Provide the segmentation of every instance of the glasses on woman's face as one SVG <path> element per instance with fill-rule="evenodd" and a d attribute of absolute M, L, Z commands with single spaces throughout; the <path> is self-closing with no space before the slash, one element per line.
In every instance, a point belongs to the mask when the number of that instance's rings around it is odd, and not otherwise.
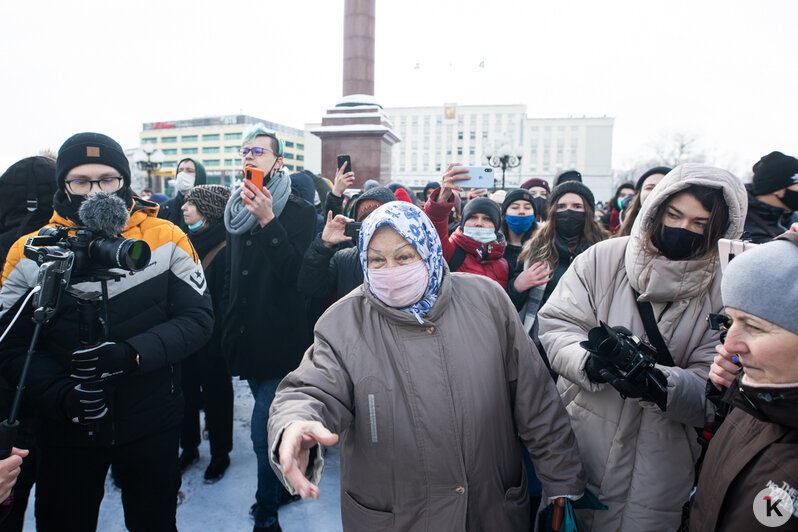
<path fill-rule="evenodd" d="M 119 176 L 115 176 L 113 177 L 105 177 L 95 180 L 79 178 L 68 180 L 65 181 L 67 189 L 73 194 L 78 195 L 85 195 L 89 193 L 94 185 L 96 184 L 100 190 L 107 192 L 115 192 L 120 189 L 123 177 Z"/>
<path fill-rule="evenodd" d="M 251 153 L 256 157 L 260 157 L 265 153 L 269 153 L 273 154 L 273 152 L 267 148 L 257 147 L 249 148 L 243 147 L 239 149 L 240 156 L 244 157 L 250 153 Z"/>

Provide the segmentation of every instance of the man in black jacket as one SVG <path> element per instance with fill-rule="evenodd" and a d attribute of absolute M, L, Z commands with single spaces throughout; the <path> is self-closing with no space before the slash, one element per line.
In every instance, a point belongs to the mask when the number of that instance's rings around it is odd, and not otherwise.
<path fill-rule="evenodd" d="M 177 467 L 178 433 L 183 411 L 183 401 L 176 364 L 207 341 L 214 320 L 202 268 L 185 234 L 169 222 L 156 218 L 156 204 L 132 197 L 129 163 L 118 143 L 101 133 L 80 133 L 69 138 L 60 149 L 56 163 L 57 191 L 54 198 L 55 212 L 48 226 L 82 226 L 79 208 L 87 197 L 101 190 L 122 199 L 130 215 L 121 235 L 146 241 L 152 252 L 147 267 L 108 284 L 107 333 L 99 345 L 81 347 L 77 297 L 65 291 L 52 318 L 43 329 L 35 355 L 31 359 L 24 400 L 35 408 L 40 425 L 41 459 L 36 491 L 37 530 L 94 531 L 109 465 L 113 465 L 116 480 L 122 491 L 126 527 L 133 531 L 173 531 L 180 476 Z M 23 255 L 25 236 L 10 248 L 3 274 L 3 285 L 0 294 L 0 329 L 4 331 L 20 306 L 24 304 L 23 313 L 0 348 L 0 376 L 8 382 L 18 383 L 34 327 L 30 317 L 34 307 L 24 299 L 36 283 L 37 264 Z M 83 281 L 73 287 L 84 292 L 100 292 L 100 282 Z"/>
<path fill-rule="evenodd" d="M 283 491 L 282 485 L 270 468 L 267 427 L 270 406 L 280 380 L 298 366 L 304 352 L 311 344 L 311 332 L 307 319 L 305 298 L 297 291 L 297 276 L 304 253 L 313 237 L 316 223 L 316 212 L 312 204 L 291 194 L 290 178 L 282 169 L 283 144 L 273 132 L 258 124 L 244 137 L 241 152 L 244 166 L 257 168 L 265 171 L 264 186 L 259 190 L 250 180 L 245 180 L 243 187 L 233 192 L 225 211 L 225 222 L 228 232 L 228 250 L 229 307 L 225 317 L 223 337 L 223 348 L 232 375 L 248 380 L 255 402 L 252 414 L 251 436 L 258 463 L 258 485 L 254 510 L 255 530 L 280 530 L 277 510 Z"/>
<path fill-rule="evenodd" d="M 753 167 L 754 175 L 752 184 L 745 185 L 748 192 L 748 212 L 745 223 L 745 233 L 754 243 L 766 243 L 787 230 L 785 226 L 789 226 L 789 215 L 798 209 L 798 159 L 778 152 L 773 152 L 761 158 Z"/>

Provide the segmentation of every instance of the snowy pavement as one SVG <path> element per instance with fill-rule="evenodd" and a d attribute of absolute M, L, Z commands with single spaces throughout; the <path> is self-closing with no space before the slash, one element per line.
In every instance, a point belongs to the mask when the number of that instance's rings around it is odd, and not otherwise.
<path fill-rule="evenodd" d="M 200 446 L 200 460 L 185 472 L 180 493 L 183 499 L 177 510 L 177 526 L 181 532 L 219 532 L 252 530 L 253 524 L 249 517 L 249 508 L 255 502 L 256 480 L 256 461 L 250 438 L 250 422 L 253 400 L 247 384 L 234 377 L 235 408 L 234 413 L 234 447 L 230 456 L 231 464 L 222 480 L 214 484 L 204 485 L 203 473 L 209 462 L 210 454 L 208 441 L 203 440 Z M 300 501 L 282 507 L 279 512 L 280 525 L 285 532 L 312 530 L 316 532 L 338 532 L 342 530 L 339 499 L 339 454 L 337 447 L 328 449 L 324 477 L 320 485 L 320 499 Z M 113 484 L 109 476 L 106 482 L 106 492 L 100 510 L 97 530 L 101 532 L 125 532 L 120 492 Z M 25 530 L 35 531 L 35 521 L 33 507 L 34 496 L 32 492 L 25 520 Z"/>

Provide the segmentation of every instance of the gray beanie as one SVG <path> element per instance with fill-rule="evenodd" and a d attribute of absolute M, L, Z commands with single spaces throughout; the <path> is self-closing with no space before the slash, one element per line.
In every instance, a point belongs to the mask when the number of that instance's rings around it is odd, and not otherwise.
<path fill-rule="evenodd" d="M 731 261 L 723 274 L 721 286 L 722 297 L 725 306 L 746 312 L 798 335 L 798 246 L 786 240 L 776 240 L 756 247 L 737 256 Z"/>

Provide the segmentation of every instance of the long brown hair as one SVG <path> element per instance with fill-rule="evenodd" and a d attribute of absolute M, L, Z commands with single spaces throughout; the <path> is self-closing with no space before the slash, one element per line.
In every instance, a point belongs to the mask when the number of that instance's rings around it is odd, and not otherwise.
<path fill-rule="evenodd" d="M 729 226 L 729 208 L 723 195 L 722 189 L 696 185 L 692 185 L 669 195 L 658 207 L 652 224 L 643 236 L 643 244 L 650 242 L 657 250 L 661 250 L 663 227 L 663 220 L 670 202 L 678 195 L 686 193 L 697 199 L 710 214 L 703 234 L 704 238 L 700 247 L 687 260 L 718 252 L 717 245 L 718 240 L 725 234 Z"/>
<path fill-rule="evenodd" d="M 518 258 L 518 264 L 544 262 L 553 270 L 557 267 L 559 260 L 559 254 L 556 248 L 557 226 L 556 220 L 557 204 L 550 205 L 548 212 L 548 221 L 538 229 L 532 237 L 525 244 Z M 587 201 L 583 201 L 585 216 L 585 225 L 581 236 L 589 246 L 608 238 L 608 232 L 596 221 L 594 206 Z"/>

